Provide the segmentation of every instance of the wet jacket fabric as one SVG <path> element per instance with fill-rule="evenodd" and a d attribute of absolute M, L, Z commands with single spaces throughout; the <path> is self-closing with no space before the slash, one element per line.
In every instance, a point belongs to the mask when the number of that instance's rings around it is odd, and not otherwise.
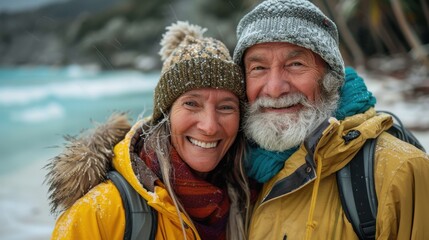
<path fill-rule="evenodd" d="M 81 196 L 69 207 L 66 206 L 66 210 L 58 218 L 52 235 L 52 239 L 123 239 L 125 227 L 125 215 L 124 210 L 119 192 L 110 180 L 105 180 L 89 190 L 85 195 Z M 143 164 L 143 162 L 134 151 L 135 144 L 140 136 L 141 132 L 142 121 L 138 121 L 131 129 L 121 141 L 114 147 L 113 168 L 123 175 L 130 184 L 142 197 L 146 199 L 149 205 L 157 211 L 158 217 L 156 239 L 182 239 L 183 236 L 181 224 L 174 205 L 166 189 L 159 179 Z M 200 239 L 200 238 L 192 222 L 182 213 L 182 218 L 185 223 L 185 230 L 188 239 Z M 90 171 L 95 167 L 88 163 L 83 172 Z M 103 138 L 100 136 L 93 136 L 90 138 L 96 141 Z M 61 197 L 57 196 L 58 206 L 61 206 Z M 69 181 L 75 181 L 72 176 Z M 73 182 L 73 184 L 79 184 L 79 182 Z M 54 178 L 51 182 L 56 183 Z M 94 151 L 98 151 L 95 146 Z"/>
<path fill-rule="evenodd" d="M 429 216 L 429 206 L 426 202 L 429 197 L 429 159 L 427 155 L 410 144 L 405 143 L 385 132 L 392 124 L 392 120 L 390 116 L 383 114 L 376 114 L 372 108 L 366 112 L 349 117 L 342 121 L 331 119 L 317 129 L 285 163 L 283 169 L 264 185 L 256 204 L 251 221 L 249 239 L 358 239 L 342 208 L 336 181 L 336 172 L 347 164 L 355 155 L 363 145 L 366 139 L 378 137 L 376 151 L 374 171 L 376 192 L 378 199 L 378 210 L 376 224 L 376 239 L 429 239 L 429 228 L 427 224 Z"/>

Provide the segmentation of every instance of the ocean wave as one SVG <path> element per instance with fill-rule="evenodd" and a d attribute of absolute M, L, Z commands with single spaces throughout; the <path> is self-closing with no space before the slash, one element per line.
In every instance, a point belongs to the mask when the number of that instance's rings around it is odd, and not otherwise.
<path fill-rule="evenodd" d="M 57 103 L 52 102 L 42 106 L 34 107 L 19 111 L 15 111 L 11 113 L 11 118 L 13 121 L 20 122 L 31 123 L 42 122 L 50 120 L 60 119 L 64 116 L 64 112 L 65 112 L 63 107 Z"/>
<path fill-rule="evenodd" d="M 76 79 L 64 81 L 53 81 L 49 83 L 28 85 L 1 86 L 0 91 L 0 105 L 8 106 L 19 105 L 24 105 L 38 101 L 41 101 L 51 97 L 59 99 L 95 99 L 103 97 L 123 95 L 124 94 L 144 92 L 153 91 L 157 82 L 157 77 L 137 74 L 126 75 L 117 75 L 99 77 L 95 79 Z"/>

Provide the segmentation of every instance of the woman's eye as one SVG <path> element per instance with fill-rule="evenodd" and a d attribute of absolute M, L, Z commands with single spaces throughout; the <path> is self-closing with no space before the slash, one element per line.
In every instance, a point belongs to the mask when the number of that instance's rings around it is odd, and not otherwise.
<path fill-rule="evenodd" d="M 221 106 L 220 109 L 226 110 L 233 109 L 233 107 L 231 106 L 226 106 L 228 105 L 225 106 Z"/>
<path fill-rule="evenodd" d="M 219 107 L 219 110 L 223 112 L 228 112 L 226 113 L 234 112 L 238 110 L 238 107 L 234 105 L 223 105 Z"/>
<path fill-rule="evenodd" d="M 193 101 L 187 101 L 183 103 L 185 104 L 183 105 L 191 107 L 196 107 L 197 105 L 197 103 Z"/>

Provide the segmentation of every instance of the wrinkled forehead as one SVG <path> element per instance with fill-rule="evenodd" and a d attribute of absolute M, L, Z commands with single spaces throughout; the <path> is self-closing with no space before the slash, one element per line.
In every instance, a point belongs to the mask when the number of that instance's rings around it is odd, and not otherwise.
<path fill-rule="evenodd" d="M 297 45 L 285 42 L 268 42 L 266 43 L 262 43 L 256 44 L 248 48 L 244 53 L 243 62 L 244 60 L 244 66 L 251 62 L 259 62 L 268 61 L 269 58 L 273 56 L 270 55 L 277 55 L 281 57 L 286 60 L 286 59 L 299 58 L 298 57 L 315 59 L 319 63 L 326 65 L 326 62 L 319 55 L 315 53 L 311 50 Z"/>

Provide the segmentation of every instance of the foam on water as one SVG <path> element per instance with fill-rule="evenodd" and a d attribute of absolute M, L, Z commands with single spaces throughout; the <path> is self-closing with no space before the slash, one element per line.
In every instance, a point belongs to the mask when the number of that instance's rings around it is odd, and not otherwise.
<path fill-rule="evenodd" d="M 110 71 L 104 72 L 91 69 L 85 69 L 75 66 L 66 68 L 48 68 L 44 67 L 17 69 L 0 69 L 0 132 L 4 139 L 0 145 L 0 151 L 3 155 L 0 161 L 0 174 L 25 165 L 34 160 L 34 156 L 38 156 L 43 148 L 58 145 L 62 135 L 69 134 L 75 135 L 85 128 L 91 127 L 91 120 L 104 122 L 113 111 L 129 112 L 133 119 L 144 110 L 151 109 L 153 90 L 159 77 L 159 73 L 146 74 L 134 71 Z M 32 154 L 22 155 L 31 149 Z M 22 152 L 23 147 L 28 150 Z"/>
<path fill-rule="evenodd" d="M 131 73 L 104 75 L 88 78 L 83 78 L 79 75 L 75 78 L 65 80 L 57 79 L 59 80 L 41 84 L 37 83 L 30 83 L 23 86 L 12 83 L 8 84 L 2 84 L 0 91 L 0 105 L 6 106 L 23 105 L 45 100 L 49 98 L 62 99 L 95 99 L 105 97 L 115 96 L 133 93 L 152 91 L 156 85 L 156 81 L 153 81 L 153 77 L 149 77 L 131 72 Z M 62 78 L 59 74 L 58 78 Z"/>
<path fill-rule="evenodd" d="M 64 109 L 62 106 L 55 102 L 51 102 L 47 104 L 39 107 L 33 107 L 20 111 L 15 111 L 11 112 L 11 119 L 17 122 L 25 122 L 29 123 L 34 122 L 42 122 L 50 120 L 60 119 L 65 116 L 64 115 Z"/>

